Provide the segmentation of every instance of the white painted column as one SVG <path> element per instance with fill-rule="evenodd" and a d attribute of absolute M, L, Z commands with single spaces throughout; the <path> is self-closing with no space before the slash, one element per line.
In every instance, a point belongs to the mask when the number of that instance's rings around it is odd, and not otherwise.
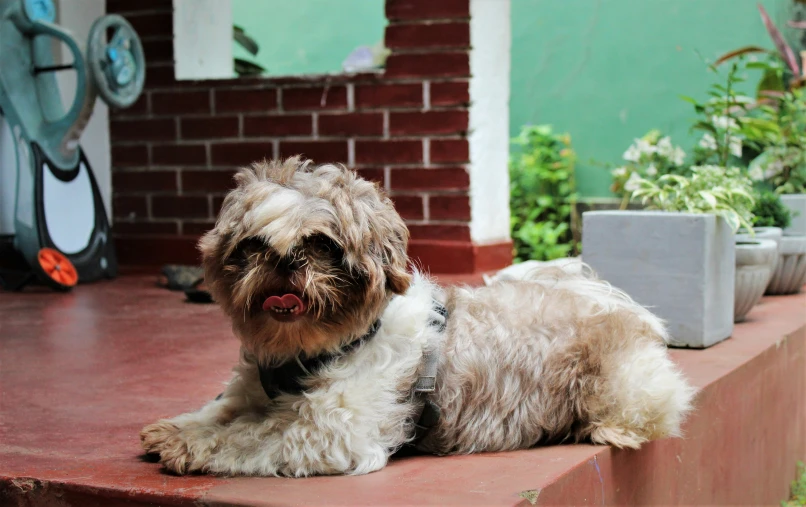
<path fill-rule="evenodd" d="M 470 68 L 471 74 L 470 87 L 469 140 L 470 160 L 471 238 L 475 244 L 495 243 L 508 240 L 510 226 L 508 165 L 509 139 L 510 59 L 511 52 L 510 0 L 470 0 L 470 20 L 471 39 Z"/>
<path fill-rule="evenodd" d="M 175 67 L 175 79 L 182 80 L 223 79 L 234 77 L 232 46 L 233 34 L 231 0 L 173 0 L 174 15 L 173 20 Z"/>

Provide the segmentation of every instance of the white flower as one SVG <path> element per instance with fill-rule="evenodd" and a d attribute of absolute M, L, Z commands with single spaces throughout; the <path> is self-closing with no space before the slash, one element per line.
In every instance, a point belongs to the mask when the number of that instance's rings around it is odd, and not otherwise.
<path fill-rule="evenodd" d="M 671 142 L 670 137 L 667 136 L 660 139 L 657 144 L 656 149 L 657 147 L 657 153 L 665 158 L 669 158 L 673 153 L 673 147 Z"/>
<path fill-rule="evenodd" d="M 652 145 L 649 141 L 642 139 L 635 139 L 635 145 L 637 149 L 638 149 L 640 153 L 649 155 L 653 154 L 657 152 L 657 147 Z"/>
<path fill-rule="evenodd" d="M 625 184 L 624 189 L 630 192 L 634 192 L 640 188 L 640 183 L 641 177 L 637 173 L 633 172 Z"/>
<path fill-rule="evenodd" d="M 742 157 L 742 140 L 737 137 L 730 137 L 729 142 L 729 150 L 731 154 L 737 157 Z"/>
<path fill-rule="evenodd" d="M 702 138 L 699 142 L 699 146 L 707 150 L 716 150 L 717 146 L 716 139 L 709 133 L 705 133 Z"/>
<path fill-rule="evenodd" d="M 646 174 L 650 176 L 654 176 L 657 175 L 658 171 L 655 165 L 654 164 L 650 164 L 646 170 Z"/>
<path fill-rule="evenodd" d="M 623 154 L 623 159 L 630 162 L 638 162 L 641 156 L 641 152 L 635 145 L 631 145 Z"/>
<path fill-rule="evenodd" d="M 619 167 L 613 170 L 612 170 L 611 174 L 616 177 L 620 178 L 626 175 L 627 173 L 627 168 L 625 167 Z"/>
<path fill-rule="evenodd" d="M 673 164 L 678 167 L 683 165 L 686 155 L 685 151 L 679 147 L 675 147 L 672 154 L 670 158 Z"/>
<path fill-rule="evenodd" d="M 730 130 L 738 128 L 738 124 L 735 119 L 725 116 L 712 116 L 711 121 L 714 126 L 719 129 L 725 129 Z"/>

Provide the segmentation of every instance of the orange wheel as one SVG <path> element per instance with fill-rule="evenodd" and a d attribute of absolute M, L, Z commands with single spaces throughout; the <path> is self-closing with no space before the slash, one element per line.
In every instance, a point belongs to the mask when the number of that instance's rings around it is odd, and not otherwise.
<path fill-rule="evenodd" d="M 61 253 L 55 249 L 47 248 L 42 248 L 37 255 L 40 267 L 45 274 L 53 282 L 62 288 L 66 289 L 71 288 L 77 284 L 78 280 L 78 274 L 71 262 Z"/>

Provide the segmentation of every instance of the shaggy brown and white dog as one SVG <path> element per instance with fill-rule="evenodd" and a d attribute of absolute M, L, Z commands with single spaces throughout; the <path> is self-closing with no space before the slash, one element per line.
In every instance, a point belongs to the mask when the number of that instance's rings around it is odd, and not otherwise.
<path fill-rule="evenodd" d="M 200 410 L 146 426 L 141 433 L 142 445 L 171 471 L 261 475 L 365 474 L 383 468 L 393 452 L 411 441 L 418 449 L 440 455 L 521 449 L 539 444 L 586 441 L 635 449 L 648 440 L 679 435 L 682 417 L 690 408 L 693 391 L 667 356 L 665 327 L 654 315 L 591 274 L 589 269 L 542 268 L 519 280 L 502 281 L 483 288 L 439 288 L 423 275 L 406 271 L 408 231 L 390 201 L 375 186 L 343 168 L 331 165 L 316 166 L 295 158 L 259 164 L 236 175 L 237 188 L 228 195 L 216 225 L 200 242 L 206 281 L 242 344 L 241 360 L 223 394 Z"/>

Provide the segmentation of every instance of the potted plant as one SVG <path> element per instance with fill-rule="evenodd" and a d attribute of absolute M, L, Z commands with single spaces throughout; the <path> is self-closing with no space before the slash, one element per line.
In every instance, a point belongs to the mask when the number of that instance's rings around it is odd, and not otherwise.
<path fill-rule="evenodd" d="M 771 239 L 764 239 L 736 238 L 736 262 L 734 308 L 734 322 L 740 322 L 744 321 L 748 313 L 760 300 L 764 294 L 773 273 L 773 267 L 778 256 L 778 243 Z"/>
<path fill-rule="evenodd" d="M 735 263 L 735 231 L 740 227 L 751 227 L 753 201 L 751 183 L 738 169 L 715 166 L 697 166 L 691 168 L 689 177 L 669 173 L 653 181 L 641 179 L 631 197 L 641 199 L 647 210 L 635 211 L 596 211 L 583 213 L 583 259 L 604 279 L 628 293 L 639 303 L 649 307 L 668 323 L 674 346 L 704 348 L 726 339 L 732 334 L 734 315 Z"/>

